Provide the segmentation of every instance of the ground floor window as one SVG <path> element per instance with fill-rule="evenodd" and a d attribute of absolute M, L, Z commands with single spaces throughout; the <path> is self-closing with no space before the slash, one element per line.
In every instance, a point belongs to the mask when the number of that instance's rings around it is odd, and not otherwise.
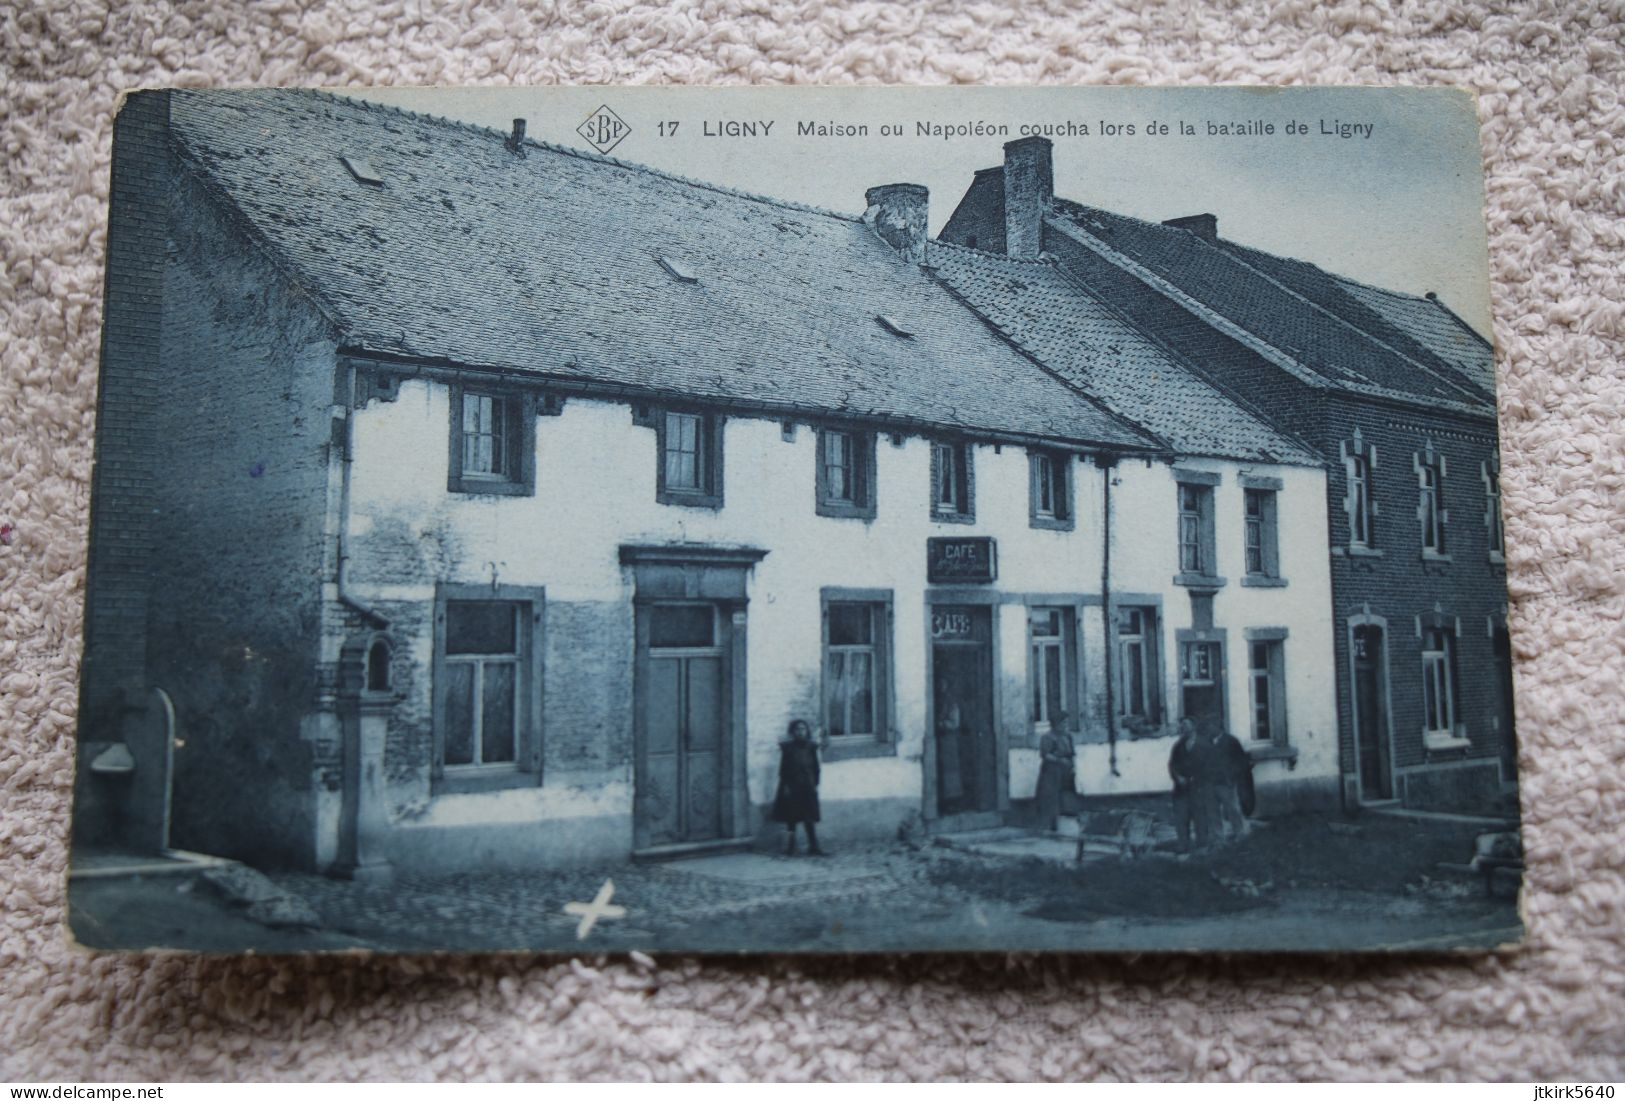
<path fill-rule="evenodd" d="M 1070 712 L 1073 695 L 1071 670 L 1076 666 L 1074 617 L 1069 607 L 1033 607 L 1029 613 L 1029 721 L 1034 734 L 1042 734 L 1058 726 L 1071 726 L 1064 717 Z"/>
<path fill-rule="evenodd" d="M 889 601 L 826 599 L 824 607 L 823 726 L 831 740 L 850 737 L 882 739 L 887 735 L 889 711 L 888 647 L 889 631 Z"/>
<path fill-rule="evenodd" d="M 1161 721 L 1161 697 L 1157 667 L 1157 609 L 1152 606 L 1130 606 L 1118 609 L 1117 620 L 1118 695 L 1117 708 L 1119 717 L 1132 724 L 1137 723 L 1151 726 Z"/>
<path fill-rule="evenodd" d="M 1277 639 L 1256 639 L 1249 642 L 1249 678 L 1251 713 L 1250 734 L 1252 743 L 1285 745 L 1288 740 L 1284 691 L 1284 643 Z"/>
<path fill-rule="evenodd" d="M 496 771 L 514 773 L 536 769 L 539 763 L 538 737 L 532 728 L 538 721 L 539 708 L 532 697 L 539 685 L 539 673 L 533 668 L 539 652 L 540 599 L 499 599 L 484 597 L 518 595 L 514 587 L 503 587 L 493 594 L 489 586 L 443 586 L 436 617 L 435 716 L 435 776 L 444 779 Z"/>
<path fill-rule="evenodd" d="M 1421 656 L 1422 660 L 1424 729 L 1427 734 L 1453 737 L 1455 717 L 1454 637 L 1447 628 L 1431 627 L 1423 631 Z"/>

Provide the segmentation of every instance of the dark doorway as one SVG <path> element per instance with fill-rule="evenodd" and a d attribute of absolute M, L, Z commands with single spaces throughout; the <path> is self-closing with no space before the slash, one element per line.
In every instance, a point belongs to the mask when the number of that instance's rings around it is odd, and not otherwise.
<path fill-rule="evenodd" d="M 1387 699 L 1387 654 L 1383 627 L 1375 625 L 1362 625 L 1354 628 L 1351 634 L 1354 673 L 1353 704 L 1356 748 L 1362 801 L 1379 801 L 1393 798 Z"/>
<path fill-rule="evenodd" d="M 638 701 L 642 719 L 638 762 L 635 833 L 638 848 L 714 840 L 724 836 L 723 801 L 727 794 L 728 665 L 722 636 L 728 621 L 713 604 L 705 603 L 650 604 L 641 610 Z"/>
<path fill-rule="evenodd" d="M 999 770 L 992 695 L 991 612 L 984 606 L 938 606 L 931 609 L 931 672 L 934 706 L 937 808 L 940 817 L 997 813 L 999 808 Z"/>

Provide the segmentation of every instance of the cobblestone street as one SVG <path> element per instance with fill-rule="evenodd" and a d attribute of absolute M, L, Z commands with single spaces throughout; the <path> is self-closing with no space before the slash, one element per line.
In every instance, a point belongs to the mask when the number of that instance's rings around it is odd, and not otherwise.
<path fill-rule="evenodd" d="M 1370 820 L 1358 826 L 1315 818 L 1265 824 L 1250 838 L 1213 853 L 1186 858 L 1164 850 L 1139 859 L 1122 859 L 1102 836 L 1089 837 L 1083 864 L 1073 862 L 1073 840 L 1008 831 L 1003 835 L 910 847 L 898 843 L 841 849 L 825 859 L 741 851 L 658 863 L 627 863 L 535 874 L 487 873 L 433 878 L 403 874 L 385 888 L 314 875 L 282 873 L 271 878 L 315 908 L 327 933 L 393 951 L 490 950 L 738 952 L 795 946 L 804 951 L 1048 948 L 1077 950 L 1185 947 L 1248 950 L 1291 947 L 1426 948 L 1465 942 L 1496 945 L 1518 937 L 1516 899 L 1490 897 L 1476 879 L 1439 872 L 1439 863 L 1470 848 L 1474 825 Z M 564 907 L 592 902 L 609 880 L 622 915 L 604 916 L 579 940 L 580 917 Z"/>

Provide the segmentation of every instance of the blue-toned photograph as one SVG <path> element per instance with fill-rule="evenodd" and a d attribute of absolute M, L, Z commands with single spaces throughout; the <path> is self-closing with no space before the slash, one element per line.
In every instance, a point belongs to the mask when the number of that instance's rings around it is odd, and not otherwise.
<path fill-rule="evenodd" d="M 148 90 L 126 96 L 115 125 L 69 894 L 72 937 L 90 949 L 291 952 L 1487 951 L 1519 944 L 1523 858 L 1482 171 L 1475 101 L 1449 88 L 580 88 Z"/>

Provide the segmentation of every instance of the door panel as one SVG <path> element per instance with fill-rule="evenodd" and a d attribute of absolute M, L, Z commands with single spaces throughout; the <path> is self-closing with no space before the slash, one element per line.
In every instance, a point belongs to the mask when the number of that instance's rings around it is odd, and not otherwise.
<path fill-rule="evenodd" d="M 1354 703 L 1357 751 L 1359 760 L 1361 795 L 1364 800 L 1386 799 L 1393 797 L 1388 756 L 1387 715 L 1385 696 L 1385 643 L 1382 629 L 1364 625 L 1353 632 L 1354 657 Z"/>
<path fill-rule="evenodd" d="M 638 665 L 645 671 L 637 686 L 642 721 L 635 832 L 641 847 L 711 840 L 723 836 L 723 800 L 730 792 L 726 746 L 728 691 L 726 661 L 713 633 L 711 606 L 676 605 L 651 608 L 650 625 Z"/>
<path fill-rule="evenodd" d="M 986 608 L 962 607 L 933 608 L 931 670 L 935 706 L 938 812 L 942 817 L 998 810 L 998 777 L 997 740 L 993 722 L 990 631 L 990 613 Z"/>
<path fill-rule="evenodd" d="M 713 839 L 721 835 L 722 660 L 718 657 L 692 657 L 684 659 L 687 688 L 685 706 L 686 840 L 693 841 Z"/>
<path fill-rule="evenodd" d="M 649 845 L 671 844 L 681 840 L 680 809 L 680 719 L 682 664 L 680 659 L 653 657 L 647 663 L 649 673 L 644 690 L 644 769 L 636 799 L 638 816 Z"/>

